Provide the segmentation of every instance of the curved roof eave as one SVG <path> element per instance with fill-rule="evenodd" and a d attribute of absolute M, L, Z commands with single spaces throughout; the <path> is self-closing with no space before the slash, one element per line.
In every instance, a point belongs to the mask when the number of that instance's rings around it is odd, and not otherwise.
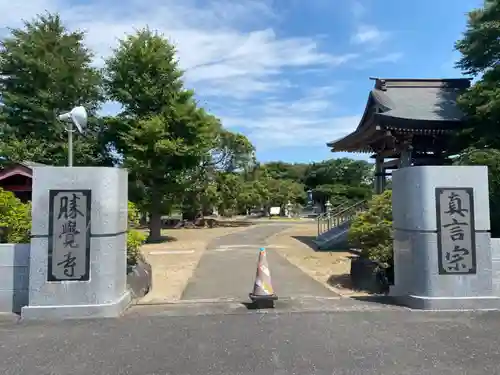
<path fill-rule="evenodd" d="M 367 102 L 365 106 L 364 112 L 358 125 L 356 129 L 352 132 L 344 136 L 333 141 L 327 143 L 326 146 L 332 148 L 337 143 L 341 141 L 345 141 L 352 137 L 356 137 L 360 133 L 368 119 L 368 117 L 372 114 L 370 110 L 374 105 L 382 106 L 384 110 L 388 110 L 392 109 L 393 105 L 390 99 L 379 90 L 373 89 L 369 93 Z"/>
<path fill-rule="evenodd" d="M 377 102 L 377 98 L 373 95 L 373 90 L 371 90 L 368 96 L 368 99 L 361 119 L 356 129 L 356 131 L 362 128 L 364 123 L 366 122 L 366 118 L 368 117 L 370 113 L 370 109 L 373 104 L 374 101 Z"/>
<path fill-rule="evenodd" d="M 340 141 L 345 140 L 359 132 L 360 129 L 363 128 L 363 124 L 367 121 L 366 120 L 370 113 L 369 109 L 373 104 L 375 101 L 378 105 L 378 101 L 377 99 L 373 94 L 373 90 L 371 90 L 368 96 L 368 98 L 363 114 L 357 127 L 354 131 L 342 137 L 330 142 L 326 143 L 327 147 L 333 147 L 334 144 Z"/>

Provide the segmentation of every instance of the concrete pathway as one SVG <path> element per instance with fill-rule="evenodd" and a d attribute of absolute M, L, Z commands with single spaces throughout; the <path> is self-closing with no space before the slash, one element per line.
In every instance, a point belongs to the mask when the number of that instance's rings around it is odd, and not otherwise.
<path fill-rule="evenodd" d="M 245 231 L 221 237 L 210 244 L 200 260 L 199 264 L 184 291 L 181 300 L 207 300 L 207 299 L 247 301 L 248 295 L 252 289 L 255 277 L 259 247 L 266 247 L 266 239 L 290 226 L 285 224 L 266 224 L 251 227 Z M 307 275 L 280 255 L 271 247 L 266 249 L 274 289 L 278 297 L 333 297 L 337 295 Z"/>

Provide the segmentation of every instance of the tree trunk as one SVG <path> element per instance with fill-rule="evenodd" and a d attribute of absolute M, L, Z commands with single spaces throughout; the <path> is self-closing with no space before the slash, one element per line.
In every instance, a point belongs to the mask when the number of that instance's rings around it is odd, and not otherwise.
<path fill-rule="evenodd" d="M 162 240 L 161 233 L 162 224 L 161 221 L 161 201 L 154 193 L 152 197 L 152 202 L 150 215 L 149 228 L 149 235 L 148 242 L 159 242 Z"/>
<path fill-rule="evenodd" d="M 142 227 L 146 227 L 148 225 L 147 214 L 148 213 L 142 213 L 141 211 L 140 218 L 140 226 Z"/>
<path fill-rule="evenodd" d="M 150 216 L 149 229 L 149 233 L 148 242 L 160 242 L 162 238 L 161 235 L 161 214 L 158 212 L 152 212 Z"/>

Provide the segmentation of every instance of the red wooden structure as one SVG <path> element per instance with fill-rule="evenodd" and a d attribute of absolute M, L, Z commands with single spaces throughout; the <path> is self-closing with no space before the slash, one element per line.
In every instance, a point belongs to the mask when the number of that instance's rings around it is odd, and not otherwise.
<path fill-rule="evenodd" d="M 14 164 L 1 170 L 0 171 L 0 188 L 14 193 L 18 198 L 24 202 L 30 201 L 32 192 L 32 167 L 37 166 L 42 166 L 42 164 L 30 162 L 23 162 Z"/>

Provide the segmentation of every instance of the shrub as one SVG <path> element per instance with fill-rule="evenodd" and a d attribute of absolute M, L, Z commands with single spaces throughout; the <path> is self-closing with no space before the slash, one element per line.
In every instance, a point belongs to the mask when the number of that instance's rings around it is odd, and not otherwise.
<path fill-rule="evenodd" d="M 129 201 L 128 204 L 128 220 L 127 243 L 127 263 L 132 266 L 136 264 L 140 256 L 140 250 L 141 246 L 145 243 L 147 237 L 145 233 L 141 231 L 132 228 L 139 226 L 140 217 L 140 213 L 135 204 Z"/>
<path fill-rule="evenodd" d="M 127 232 L 127 264 L 131 266 L 135 265 L 138 261 L 141 254 L 140 249 L 146 240 L 146 233 L 137 230 L 132 229 Z"/>
<path fill-rule="evenodd" d="M 388 190 L 379 195 L 375 195 L 369 202 L 367 210 L 357 215 L 351 224 L 348 235 L 350 243 L 362 250 L 361 256 L 384 263 L 388 266 L 392 266 L 393 262 L 393 245 L 392 222 L 392 192 Z"/>
<path fill-rule="evenodd" d="M 6 191 L 0 188 L 0 243 L 30 243 L 31 225 L 31 204 L 26 204 L 20 201 L 12 192 Z"/>
<path fill-rule="evenodd" d="M 128 201 L 128 226 L 133 228 L 139 226 L 140 222 L 140 212 L 136 205 L 132 202 Z"/>

